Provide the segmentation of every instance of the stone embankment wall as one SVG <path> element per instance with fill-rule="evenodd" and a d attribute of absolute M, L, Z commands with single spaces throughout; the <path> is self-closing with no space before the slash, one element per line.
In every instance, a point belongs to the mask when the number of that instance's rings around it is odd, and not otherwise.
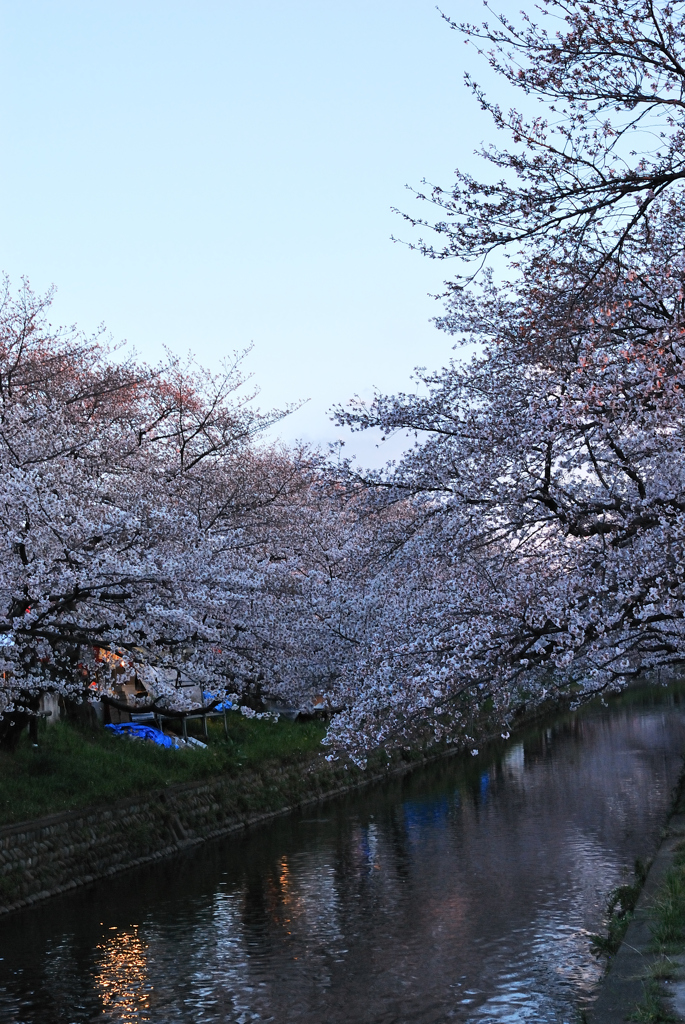
<path fill-rule="evenodd" d="M 379 778 L 373 774 L 361 781 L 317 758 L 318 763 L 281 766 L 159 790 L 107 806 L 72 811 L 0 828 L 0 913 L 5 913 L 70 889 L 170 854 L 281 814 L 308 803 L 317 802 Z"/>
<path fill-rule="evenodd" d="M 0 828 L 0 915 L 115 873 L 141 865 L 297 809 L 405 773 L 456 750 L 452 749 L 437 756 L 413 756 L 408 762 L 381 773 L 354 771 L 330 764 L 320 755 L 310 762 L 274 766 L 158 790 L 103 807 L 89 807 Z"/>
<path fill-rule="evenodd" d="M 455 744 L 428 756 L 417 751 L 403 753 L 400 763 L 381 771 L 359 771 L 330 764 L 321 754 L 309 761 L 270 767 L 154 791 L 104 807 L 90 807 L 0 828 L 0 915 L 115 873 L 165 857 L 210 839 L 217 838 L 291 811 L 411 771 L 430 762 L 460 753 L 461 748 Z M 519 715 L 519 727 L 530 724 L 550 711 L 548 707 Z M 482 730 L 482 743 L 497 736 Z"/>

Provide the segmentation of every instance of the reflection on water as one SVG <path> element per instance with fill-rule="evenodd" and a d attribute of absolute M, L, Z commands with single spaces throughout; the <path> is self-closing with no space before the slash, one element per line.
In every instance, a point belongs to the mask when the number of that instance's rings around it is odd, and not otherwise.
<path fill-rule="evenodd" d="M 102 1005 L 102 1011 L 109 1020 L 124 1022 L 145 1021 L 150 1020 L 149 1014 L 151 985 L 148 980 L 146 946 L 139 937 L 136 925 L 129 931 L 119 932 L 115 925 L 110 929 L 114 934 L 96 947 L 94 985 Z"/>
<path fill-rule="evenodd" d="M 653 852 L 685 749 L 685 708 L 679 691 L 658 689 L 629 693 L 609 708 L 588 709 L 467 760 L 448 759 L 412 776 L 208 847 L 149 868 L 139 869 L 15 916 L 0 923 L 0 1023 L 11 1024 L 85 1024 L 89 1022 L 274 1022 L 282 1024 L 445 1024 L 449 1022 L 576 1022 L 578 1006 L 590 1000 L 601 970 L 589 953 L 588 932 L 600 929 L 607 892 L 625 878 L 636 857 Z"/>

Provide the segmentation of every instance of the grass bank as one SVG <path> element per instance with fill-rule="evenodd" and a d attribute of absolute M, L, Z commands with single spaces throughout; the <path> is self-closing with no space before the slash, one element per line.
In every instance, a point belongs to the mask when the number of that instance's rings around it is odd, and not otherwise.
<path fill-rule="evenodd" d="M 227 721 L 229 736 L 226 740 L 222 720 L 209 720 L 209 749 L 169 749 L 63 721 L 48 727 L 45 722 L 40 723 L 38 748 L 33 747 L 26 733 L 13 753 L 0 751 L 0 826 L 91 806 L 95 807 L 178 784 L 200 782 L 224 775 L 237 775 L 251 769 L 271 771 L 279 766 L 311 765 L 326 752 L 321 743 L 327 727 L 321 722 L 260 721 L 229 713 Z M 379 749 L 369 759 L 369 775 L 386 768 L 400 768 L 448 753 L 459 753 L 458 747 L 434 744 L 394 752 L 390 757 Z M 618 889 L 612 915 L 614 922 L 608 945 L 596 951 L 609 954 L 620 941 L 634 904 L 632 886 Z M 518 716 L 517 735 L 537 722 L 556 719 L 564 708 L 554 704 Z M 480 736 L 482 746 L 500 743 L 498 730 L 485 717 L 470 724 L 470 734 Z M 622 704 L 651 703 L 654 698 L 654 688 L 628 690 L 618 698 Z M 359 781 L 365 774 L 351 766 L 342 778 Z M 188 722 L 189 732 L 204 740 L 200 721 Z M 479 761 L 466 757 L 477 784 L 480 774 Z"/>
<path fill-rule="evenodd" d="M 311 761 L 320 753 L 325 727 L 321 722 L 260 721 L 247 719 L 235 714 L 228 718 L 229 739 L 224 736 L 223 721 L 209 721 L 209 749 L 165 749 L 149 743 L 113 735 L 104 729 L 94 732 L 66 722 L 41 729 L 36 749 L 25 735 L 14 752 L 0 752 L 0 826 L 59 812 L 104 804 L 171 785 L 208 779 L 218 775 L 239 773 L 242 769 L 277 764 L 289 765 Z"/>
<path fill-rule="evenodd" d="M 669 1004 L 675 985 L 685 986 L 685 842 L 679 842 L 674 851 L 672 865 L 665 875 L 656 893 L 649 911 L 649 921 L 652 941 L 651 952 L 655 954 L 645 979 L 645 996 L 635 1009 L 632 1019 L 640 1024 L 661 1024 L 678 1020 Z"/>
<path fill-rule="evenodd" d="M 607 963 L 619 950 L 631 921 L 649 870 L 649 865 L 638 859 L 635 864 L 634 881 L 617 887 L 610 892 L 607 903 L 607 933 L 589 935 L 591 950 L 596 957 L 606 957 Z"/>
<path fill-rule="evenodd" d="M 321 721 L 293 722 L 281 718 L 278 722 L 250 719 L 233 712 L 227 719 L 229 737 L 225 738 L 223 720 L 208 720 L 209 738 L 208 749 L 167 749 L 148 743 L 63 721 L 50 726 L 40 722 L 37 748 L 33 747 L 26 732 L 13 753 L 0 751 L 0 826 L 91 806 L 95 807 L 182 783 L 199 782 L 223 775 L 237 775 L 242 771 L 303 763 L 311 764 L 326 751 L 321 745 L 327 727 Z M 386 767 L 400 767 L 448 752 L 457 753 L 458 749 L 440 743 L 387 754 L 377 750 L 369 759 L 369 774 Z M 470 722 L 469 734 L 481 737 L 481 744 L 499 742 L 499 732 L 486 717 Z M 517 732 L 536 721 L 557 717 L 562 709 L 556 704 L 519 716 Z M 188 722 L 189 733 L 204 741 L 201 723 L 197 720 Z M 644 692 L 625 693 L 620 700 L 645 702 Z M 349 779 L 364 775 L 350 765 Z M 479 777 L 480 767 L 473 763 L 474 777 Z"/>

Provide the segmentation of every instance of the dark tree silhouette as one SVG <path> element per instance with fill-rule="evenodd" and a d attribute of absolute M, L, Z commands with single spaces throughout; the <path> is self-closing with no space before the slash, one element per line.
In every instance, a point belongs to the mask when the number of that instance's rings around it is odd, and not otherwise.
<path fill-rule="evenodd" d="M 494 104 L 470 75 L 465 78 L 481 107 L 508 137 L 504 149 L 490 144 L 480 153 L 498 173 L 498 180 L 480 180 L 458 170 L 453 188 L 434 186 L 415 194 L 438 209 L 436 219 L 405 216 L 414 226 L 429 227 L 440 236 L 437 242 L 421 240 L 416 245 L 431 258 L 457 257 L 481 262 L 497 249 L 513 249 L 517 261 L 527 247 L 539 259 L 575 256 L 598 267 L 621 257 L 627 240 L 640 225 L 648 224 L 656 199 L 677 206 L 681 199 L 685 167 L 685 5 L 678 3 L 655 4 L 648 0 L 599 0 L 595 2 L 543 0 L 538 25 L 525 12 L 518 23 L 500 14 L 479 26 L 442 17 L 484 55 L 492 69 L 510 86 L 524 92 L 526 113 Z M 540 115 L 530 111 L 531 100 L 542 104 Z"/>

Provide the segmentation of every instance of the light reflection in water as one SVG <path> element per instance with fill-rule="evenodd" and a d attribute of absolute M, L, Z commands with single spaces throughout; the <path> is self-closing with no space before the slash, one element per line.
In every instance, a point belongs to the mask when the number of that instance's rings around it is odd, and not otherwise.
<path fill-rule="evenodd" d="M 658 836 L 685 745 L 685 723 L 678 694 L 657 689 L 644 698 L 632 695 L 613 707 L 567 717 L 476 759 L 446 761 L 409 778 L 319 809 L 319 816 L 292 816 L 250 833 L 112 880 L 0 923 L 0 940 L 9 951 L 0 965 L 0 1018 L 1 1024 L 88 1024 L 95 1021 L 205 1024 L 263 1022 L 278 1024 L 482 1024 L 571 1024 L 599 978 L 600 966 L 589 954 L 588 932 L 599 930 L 607 892 L 626 877 L 635 857 L 649 855 Z"/>
<path fill-rule="evenodd" d="M 135 925 L 130 931 L 121 932 L 112 928 L 113 934 L 97 946 L 95 952 L 95 989 L 100 998 L 103 1013 L 108 1020 L 133 1024 L 138 1022 L 149 1021 L 150 997 L 153 987 L 148 977 L 146 946 L 138 934 L 138 929 Z"/>

